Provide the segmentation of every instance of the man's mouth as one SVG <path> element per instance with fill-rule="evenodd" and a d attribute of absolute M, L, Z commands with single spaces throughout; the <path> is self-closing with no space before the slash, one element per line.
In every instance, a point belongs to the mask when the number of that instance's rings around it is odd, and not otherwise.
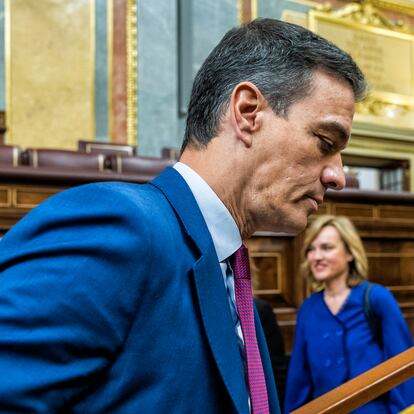
<path fill-rule="evenodd" d="M 311 198 L 316 202 L 319 207 L 323 202 L 323 198 L 325 197 L 321 196 L 308 196 Z"/>
<path fill-rule="evenodd" d="M 321 205 L 323 201 L 323 198 L 318 197 L 314 196 L 311 196 L 307 195 L 307 199 L 308 199 L 312 206 L 312 209 L 316 212 L 318 209 L 319 205 Z"/>

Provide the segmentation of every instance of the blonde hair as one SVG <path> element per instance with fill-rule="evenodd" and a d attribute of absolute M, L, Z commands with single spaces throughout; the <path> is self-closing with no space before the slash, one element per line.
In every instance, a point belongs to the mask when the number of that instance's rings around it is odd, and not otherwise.
<path fill-rule="evenodd" d="M 302 260 L 300 267 L 301 274 L 311 282 L 312 290 L 319 290 L 324 287 L 322 283 L 315 280 L 310 269 L 309 263 L 307 259 L 307 254 L 311 244 L 325 226 L 331 226 L 336 229 L 348 252 L 353 256 L 353 260 L 349 264 L 349 269 L 347 281 L 348 286 L 352 287 L 357 285 L 367 278 L 368 268 L 368 262 L 365 250 L 360 237 L 353 223 L 345 216 L 322 215 L 317 217 L 307 229 L 305 235 L 304 243 L 301 254 Z"/>

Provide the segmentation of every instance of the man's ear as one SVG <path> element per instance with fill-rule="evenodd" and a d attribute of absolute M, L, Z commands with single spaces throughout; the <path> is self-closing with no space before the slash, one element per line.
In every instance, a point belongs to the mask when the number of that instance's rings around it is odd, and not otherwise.
<path fill-rule="evenodd" d="M 252 144 L 252 133 L 256 132 L 261 127 L 261 119 L 256 115 L 264 108 L 266 101 L 265 99 L 257 87 L 252 82 L 243 82 L 238 84 L 237 84 L 232 93 L 230 101 L 230 110 L 231 122 L 237 137 L 244 142 L 246 146 L 250 147 Z"/>

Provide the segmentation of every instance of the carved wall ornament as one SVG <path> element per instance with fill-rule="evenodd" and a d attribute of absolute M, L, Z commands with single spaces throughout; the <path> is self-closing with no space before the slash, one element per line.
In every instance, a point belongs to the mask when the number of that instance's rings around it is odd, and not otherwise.
<path fill-rule="evenodd" d="M 356 111 L 361 114 L 366 114 L 383 117 L 390 118 L 397 118 L 408 115 L 410 113 L 414 114 L 414 107 L 407 105 L 400 104 L 383 101 L 377 98 L 378 97 L 369 96 L 360 102 L 356 105 Z"/>
<path fill-rule="evenodd" d="M 387 17 L 374 6 L 370 0 L 362 0 L 359 2 L 353 2 L 337 10 L 333 10 L 329 3 L 326 3 L 324 12 L 325 11 L 336 17 L 341 18 L 365 25 L 378 27 L 400 32 L 405 33 L 411 33 L 410 27 L 401 20 L 392 20 Z"/>
<path fill-rule="evenodd" d="M 134 0 L 127 0 L 126 32 L 127 56 L 127 141 L 129 145 L 137 145 L 137 125 L 138 121 L 137 116 L 137 96 L 138 92 L 137 77 L 138 60 L 137 41 L 137 2 Z"/>
<path fill-rule="evenodd" d="M 365 124 L 371 124 L 377 127 L 392 128 L 411 132 L 414 128 L 414 80 L 412 76 L 414 65 L 414 36 L 409 33 L 405 33 L 406 29 L 389 20 L 376 9 L 371 3 L 365 0 L 360 3 L 353 2 L 338 10 L 322 11 L 313 9 L 308 12 L 308 25 L 309 29 L 332 41 L 339 47 L 351 54 L 367 78 L 370 88 L 370 95 L 356 107 L 355 121 Z"/>
<path fill-rule="evenodd" d="M 334 9 L 330 2 L 319 3 L 313 0 L 288 0 L 289 2 L 309 7 L 309 9 L 327 13 L 338 18 L 343 18 L 347 20 L 365 25 L 383 28 L 404 33 L 411 33 L 414 31 L 406 23 L 399 19 L 395 20 L 390 19 L 377 8 L 395 11 L 410 16 L 414 16 L 414 7 L 406 0 L 366 0 L 354 1 L 338 9 Z"/>

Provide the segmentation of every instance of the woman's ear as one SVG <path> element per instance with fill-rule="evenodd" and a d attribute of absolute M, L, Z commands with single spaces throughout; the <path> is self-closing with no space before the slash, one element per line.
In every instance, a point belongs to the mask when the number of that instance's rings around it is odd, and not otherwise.
<path fill-rule="evenodd" d="M 257 87 L 252 82 L 242 82 L 235 87 L 232 93 L 230 101 L 230 112 L 232 125 L 238 139 L 240 139 L 246 146 L 250 147 L 252 144 L 252 135 L 260 129 L 261 124 L 260 111 L 262 111 L 266 104 L 266 100 L 265 99 Z"/>

